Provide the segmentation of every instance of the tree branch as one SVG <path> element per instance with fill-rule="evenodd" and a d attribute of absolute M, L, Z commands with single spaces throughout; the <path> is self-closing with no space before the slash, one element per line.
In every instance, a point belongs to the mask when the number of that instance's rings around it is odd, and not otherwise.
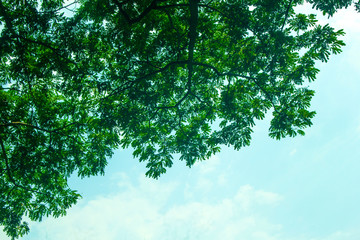
<path fill-rule="evenodd" d="M 0 1 L 0 14 L 4 17 L 7 28 L 9 29 L 13 36 L 12 38 L 19 38 L 25 41 L 43 46 L 50 49 L 51 50 L 58 56 L 75 65 L 78 70 L 79 68 L 77 64 L 77 63 L 59 53 L 59 49 L 55 48 L 48 44 L 43 42 L 34 40 L 27 38 L 24 37 L 16 33 L 14 29 L 12 24 L 12 20 L 10 16 L 7 12 L 3 4 L 2 5 L 2 1 Z"/>
<path fill-rule="evenodd" d="M 81 124 L 76 122 L 72 123 L 71 123 L 59 128 L 51 130 L 42 128 L 37 126 L 22 122 L 12 122 L 10 123 L 0 124 L 0 127 L 17 126 L 24 126 L 33 128 L 39 130 L 51 133 L 58 132 L 58 131 L 66 128 L 73 125 L 77 125 Z"/>
<path fill-rule="evenodd" d="M 8 176 L 11 181 L 12 182 L 13 182 L 15 186 L 15 180 L 13 179 L 9 164 L 9 161 L 7 156 L 6 151 L 2 138 L 0 136 L 0 143 L 2 151 L 3 159 L 4 157 L 6 167 L 6 171 Z"/>
<path fill-rule="evenodd" d="M 37 191 L 31 188 L 26 187 L 18 184 L 14 178 L 13 177 L 10 168 L 9 160 L 7 156 L 6 151 L 2 138 L 0 136 L 0 144 L 2 151 L 3 158 L 5 159 L 6 171 L 9 178 L 9 179 L 14 186 L 20 188 L 24 189 L 24 190 L 40 194 L 44 195 L 48 195 L 48 194 Z"/>
<path fill-rule="evenodd" d="M 232 73 L 231 72 L 223 73 L 222 73 L 217 69 L 215 67 L 208 64 L 203 63 L 199 62 L 195 62 L 193 63 L 194 65 L 203 66 L 211 69 L 219 76 L 230 76 L 239 77 L 251 80 L 255 83 L 260 90 L 264 93 L 267 98 L 271 103 L 274 108 L 275 111 L 278 112 L 275 104 L 272 99 L 270 95 L 258 82 L 256 78 L 244 75 Z"/>
<path fill-rule="evenodd" d="M 12 123 L 8 123 L 0 124 L 0 127 L 4 127 L 13 126 L 17 127 L 18 126 L 23 126 L 33 128 L 42 131 L 50 133 L 54 133 L 65 136 L 66 137 L 71 139 L 80 144 L 78 140 L 75 137 L 67 135 L 59 131 L 73 125 L 85 125 L 82 123 L 76 123 L 78 122 L 71 123 L 59 128 L 50 130 L 26 123 L 22 122 L 10 122 Z"/>
<path fill-rule="evenodd" d="M 9 30 L 13 32 L 13 27 L 10 16 L 9 15 L 6 11 L 4 5 L 3 6 L 2 1 L 0 1 L 0 14 L 4 17 L 5 21 L 5 23 L 7 26 Z"/>
<path fill-rule="evenodd" d="M 198 5 L 200 1 L 198 0 L 189 0 L 190 19 L 189 20 L 189 31 L 188 35 L 189 39 L 188 54 L 188 89 L 190 90 L 191 88 L 191 84 L 193 72 L 194 51 L 196 42 L 197 34 L 198 14 Z"/>
<path fill-rule="evenodd" d="M 136 23 L 140 21 L 148 14 L 153 10 L 161 10 L 169 8 L 180 7 L 187 7 L 190 5 L 188 4 L 180 4 L 160 5 L 156 5 L 157 2 L 162 2 L 165 0 L 153 0 L 147 8 L 136 17 L 135 18 L 131 18 L 127 12 L 123 9 L 123 5 L 130 1 L 127 1 L 119 2 L 119 0 L 112 0 L 126 20 L 130 25 Z"/>
<path fill-rule="evenodd" d="M 211 10 L 215 12 L 217 12 L 228 18 L 230 18 L 230 17 L 218 9 L 217 9 L 213 7 L 209 6 L 209 2 L 208 4 L 199 4 L 199 7 L 209 8 Z"/>
<path fill-rule="evenodd" d="M 75 1 L 71 3 L 67 5 L 66 5 L 54 10 L 44 11 L 40 11 L 40 13 L 54 13 L 59 11 L 63 9 L 66 9 L 70 11 L 74 11 L 66 8 L 71 7 L 69 6 L 73 5 L 78 3 L 78 1 Z"/>
<path fill-rule="evenodd" d="M 122 2 L 117 1 L 119 0 L 112 0 L 118 8 L 121 13 L 125 18 L 126 20 L 130 25 L 140 21 L 152 10 L 156 8 L 156 4 L 159 0 L 153 0 L 147 8 L 138 16 L 134 18 L 131 18 L 126 12 L 123 8 L 123 5 L 128 1 Z M 160 0 L 161 1 L 163 0 Z"/>
<path fill-rule="evenodd" d="M 34 40 L 27 38 L 24 37 L 15 33 L 14 32 L 14 37 L 16 37 L 24 40 L 24 41 L 40 45 L 45 47 L 53 51 L 53 53 L 62 58 L 63 59 L 64 59 L 70 63 L 74 64 L 77 69 L 79 69 L 77 63 L 70 59 L 66 57 L 59 53 L 59 49 L 57 48 L 55 48 L 46 43 L 39 41 Z"/>
<path fill-rule="evenodd" d="M 239 77 L 248 79 L 253 81 L 257 86 L 265 95 L 268 100 L 269 100 L 273 107 L 275 111 L 275 112 L 279 113 L 275 104 L 272 99 L 270 95 L 258 82 L 256 78 L 243 75 L 237 74 L 229 73 L 225 75 Z"/>
<path fill-rule="evenodd" d="M 290 0 L 286 10 L 285 16 L 281 29 L 282 32 L 283 30 L 283 29 L 286 23 L 286 21 L 288 17 L 289 11 L 291 7 L 292 3 L 293 0 Z"/>
<path fill-rule="evenodd" d="M 140 82 L 140 81 L 157 74 L 165 71 L 170 67 L 174 65 L 183 65 L 188 63 L 188 61 L 175 61 L 167 64 L 163 67 L 158 69 L 158 70 L 152 72 L 136 79 L 132 81 L 130 81 L 124 84 L 124 85 L 113 90 L 114 91 L 104 98 L 107 98 L 116 94 L 120 92 L 128 89 L 132 87 L 135 83 Z M 123 86 L 126 84 L 128 84 L 128 86 Z"/>
<path fill-rule="evenodd" d="M 167 109 L 176 108 L 188 97 L 191 92 L 189 91 L 187 91 L 183 97 L 174 105 L 170 106 L 161 106 L 155 108 L 157 109 Z"/>
<path fill-rule="evenodd" d="M 12 123 L 8 123 L 0 124 L 0 127 L 18 126 L 24 126 L 33 128 L 39 130 L 51 133 L 52 132 L 54 131 L 52 131 L 47 129 L 41 128 L 37 126 L 22 122 L 10 122 Z"/>
<path fill-rule="evenodd" d="M 171 4 L 169 5 L 156 5 L 154 8 L 154 9 L 159 10 L 170 8 L 179 7 L 189 7 L 189 4 Z"/>

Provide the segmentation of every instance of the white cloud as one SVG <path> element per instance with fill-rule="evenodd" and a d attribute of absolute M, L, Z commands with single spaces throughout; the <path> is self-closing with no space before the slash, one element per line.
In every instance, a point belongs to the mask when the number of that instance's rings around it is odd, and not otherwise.
<path fill-rule="evenodd" d="M 241 186 L 233 196 L 213 202 L 204 200 L 198 201 L 179 202 L 168 206 L 169 200 L 176 195 L 178 184 L 170 183 L 163 183 L 141 177 L 135 185 L 125 181 L 122 185 L 123 190 L 118 193 L 104 197 L 100 197 L 88 202 L 83 202 L 71 209 L 66 217 L 57 219 L 50 218 L 41 223 L 33 224 L 32 230 L 38 234 L 37 239 L 45 239 L 48 235 L 51 240 L 64 239 L 85 240 L 100 239 L 108 240 L 119 239 L 129 239 L 134 240 L 141 239 L 175 239 L 245 239 L 249 240 L 256 239 L 275 239 L 281 229 L 281 225 L 272 223 L 264 216 L 258 213 L 256 209 L 261 207 L 272 208 L 281 201 L 282 197 L 275 193 L 255 189 L 249 185 Z M 196 191 L 196 187 L 188 186 L 187 191 Z M 122 179 L 127 179 L 125 174 Z"/>
<path fill-rule="evenodd" d="M 212 191 L 216 187 L 226 186 L 228 182 L 228 174 L 224 171 L 223 166 L 225 159 L 220 160 L 217 156 L 213 156 L 209 159 L 201 162 L 197 162 L 192 170 L 192 171 L 196 172 L 196 183 L 191 182 L 191 186 L 194 186 L 196 190 L 205 193 Z M 188 190 L 186 193 L 188 197 L 192 196 Z M 192 192 L 195 189 L 191 189 Z"/>
<path fill-rule="evenodd" d="M 358 33 L 360 32 L 359 26 L 360 24 L 360 17 L 358 12 L 352 7 L 351 8 L 339 10 L 334 16 L 334 20 L 332 24 L 336 29 L 341 29 L 346 28 L 347 31 Z"/>
<path fill-rule="evenodd" d="M 246 211 L 252 210 L 263 205 L 273 205 L 280 202 L 283 198 L 279 195 L 275 193 L 263 191 L 261 190 L 255 190 L 252 186 L 248 185 L 247 185 L 240 187 L 240 188 L 234 198 L 237 203 L 241 203 L 239 205 L 240 208 L 240 205 L 242 209 Z"/>
<path fill-rule="evenodd" d="M 352 230 L 350 231 L 337 231 L 326 236 L 318 238 L 313 238 L 309 240 L 358 240 L 359 238 L 360 231 L 358 230 Z"/>
<path fill-rule="evenodd" d="M 205 162 L 196 162 L 195 164 L 195 168 L 198 168 L 199 170 L 200 175 L 206 175 L 214 172 L 218 167 L 221 163 L 219 158 L 216 156 L 212 156 L 212 157 L 206 160 L 206 164 L 203 163 Z"/>

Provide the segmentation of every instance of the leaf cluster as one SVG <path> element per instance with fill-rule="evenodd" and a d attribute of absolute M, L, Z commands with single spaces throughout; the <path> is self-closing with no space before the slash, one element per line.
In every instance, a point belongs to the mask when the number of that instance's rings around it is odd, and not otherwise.
<path fill-rule="evenodd" d="M 140 0 L 80 0 L 65 4 L 62 0 L 39 0 L 16 1 L 2 0 L 0 4 L 0 153 L 0 222 L 9 236 L 16 238 L 29 232 L 28 224 L 22 221 L 24 215 L 37 222 L 44 216 L 62 216 L 81 196 L 67 185 L 67 179 L 76 172 L 81 178 L 104 173 L 106 164 L 114 149 L 131 147 L 136 158 L 147 163 L 147 176 L 157 178 L 173 165 L 174 155 L 190 167 L 197 161 L 207 159 L 219 151 L 222 144 L 237 149 L 249 145 L 256 121 L 264 119 L 268 111 L 273 113 L 269 136 L 278 139 L 288 136 L 304 135 L 304 128 L 311 126 L 315 112 L 309 109 L 313 92 L 306 84 L 314 80 L 319 70 L 314 66 L 317 61 L 328 61 L 331 54 L 339 54 L 344 43 L 340 38 L 345 32 L 318 24 L 315 14 L 295 13 L 294 7 L 305 2 L 300 0 Z M 351 5 L 351 0 L 337 1 L 307 0 L 316 8 L 332 16 L 337 9 Z"/>

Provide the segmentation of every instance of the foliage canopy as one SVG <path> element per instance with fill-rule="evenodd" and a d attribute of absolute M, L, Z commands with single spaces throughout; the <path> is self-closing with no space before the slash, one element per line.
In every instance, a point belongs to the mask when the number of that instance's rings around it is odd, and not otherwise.
<path fill-rule="evenodd" d="M 104 173 L 107 159 L 117 147 L 132 147 L 134 156 L 147 163 L 147 176 L 157 178 L 172 166 L 173 155 L 177 154 L 190 167 L 198 160 L 204 160 L 220 150 L 221 145 L 233 146 L 236 150 L 250 144 L 252 130 L 255 120 L 263 119 L 268 111 L 273 111 L 269 136 L 278 139 L 304 133 L 303 129 L 310 126 L 315 112 L 308 110 L 314 91 L 303 85 L 315 79 L 318 69 L 314 66 L 317 60 L 326 62 L 331 54 L 338 54 L 344 44 L 339 38 L 344 32 L 325 25 L 319 25 L 314 14 L 295 13 L 294 8 L 304 0 L 80 0 L 66 3 L 62 0 L 1 0 L 0 5 L 0 172 L 0 224 L 9 236 L 16 238 L 27 233 L 29 229 L 23 217 L 39 222 L 46 215 L 61 216 L 81 196 L 67 186 L 67 179 L 74 172 L 83 177 Z M 307 0 L 315 7 L 331 17 L 338 9 L 352 5 L 352 0 Z"/>

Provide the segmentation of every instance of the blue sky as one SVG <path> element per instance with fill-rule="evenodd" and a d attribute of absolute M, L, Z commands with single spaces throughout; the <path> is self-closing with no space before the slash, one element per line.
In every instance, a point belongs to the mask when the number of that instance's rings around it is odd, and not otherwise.
<path fill-rule="evenodd" d="M 154 240 L 216 239 L 273 240 L 354 240 L 360 239 L 360 108 L 360 60 L 360 14 L 351 9 L 338 12 L 331 21 L 333 26 L 338 29 L 343 28 L 347 34 L 344 38 L 347 44 L 342 54 L 331 57 L 330 62 L 325 64 L 319 63 L 320 72 L 316 81 L 309 85 L 317 91 L 312 103 L 312 109 L 318 111 L 313 126 L 306 130 L 305 137 L 288 138 L 278 141 L 267 137 L 270 117 L 260 122 L 255 127 L 251 146 L 237 151 L 224 147 L 221 152 L 207 161 L 200 162 L 190 169 L 186 167 L 184 162 L 177 161 L 172 168 L 157 181 L 145 177 L 145 165 L 132 158 L 130 150 L 118 150 L 109 162 L 105 176 L 94 177 L 81 180 L 75 177 L 70 180 L 70 185 L 83 195 L 83 199 L 68 212 L 67 216 L 58 219 L 48 218 L 40 223 L 30 223 L 31 233 L 22 239 L 29 240 L 86 240 Z M 0 231 L 0 239 L 9 239 Z"/>

